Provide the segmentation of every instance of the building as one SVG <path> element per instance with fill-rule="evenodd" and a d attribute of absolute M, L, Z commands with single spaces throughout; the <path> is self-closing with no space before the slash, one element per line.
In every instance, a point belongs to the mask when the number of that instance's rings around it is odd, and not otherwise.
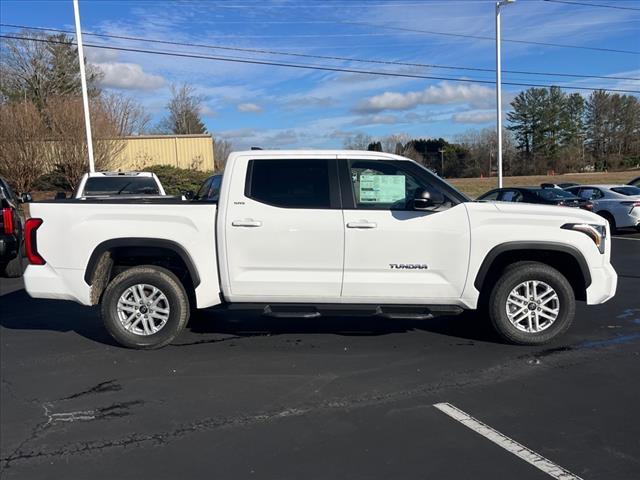
<path fill-rule="evenodd" d="M 147 135 L 122 137 L 123 146 L 113 160 L 112 166 L 113 170 L 142 170 L 152 165 L 169 165 L 185 169 L 194 169 L 213 173 L 215 167 L 214 158 L 213 140 L 210 134 L 194 134 L 192 135 Z"/>

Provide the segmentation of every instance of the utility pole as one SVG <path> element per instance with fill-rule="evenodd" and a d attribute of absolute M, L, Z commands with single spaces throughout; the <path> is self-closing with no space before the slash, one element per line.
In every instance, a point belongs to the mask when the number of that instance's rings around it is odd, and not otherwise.
<path fill-rule="evenodd" d="M 495 11 L 496 23 L 496 104 L 497 126 L 497 156 L 498 168 L 499 188 L 502 188 L 503 184 L 502 148 L 502 110 L 501 87 L 501 36 L 500 13 L 501 7 L 515 2 L 515 0 L 501 0 L 496 3 Z"/>
<path fill-rule="evenodd" d="M 94 173 L 95 169 L 90 116 L 87 87 L 82 38 L 78 0 L 73 0 L 77 44 L 80 70 L 84 114 L 88 153 L 89 159 L 89 171 Z"/>
<path fill-rule="evenodd" d="M 444 178 L 444 154 L 445 150 L 441 148 L 441 149 L 438 150 L 441 156 L 441 177 Z"/>

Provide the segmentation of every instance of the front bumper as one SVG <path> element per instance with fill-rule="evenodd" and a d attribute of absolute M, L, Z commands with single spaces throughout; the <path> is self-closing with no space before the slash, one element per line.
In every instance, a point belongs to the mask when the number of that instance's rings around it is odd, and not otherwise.
<path fill-rule="evenodd" d="M 608 263 L 602 267 L 596 268 L 592 268 L 590 272 L 592 280 L 591 285 L 586 289 L 587 299 L 587 304 L 591 305 L 604 303 L 612 298 L 616 294 L 618 276 L 614 268 Z"/>

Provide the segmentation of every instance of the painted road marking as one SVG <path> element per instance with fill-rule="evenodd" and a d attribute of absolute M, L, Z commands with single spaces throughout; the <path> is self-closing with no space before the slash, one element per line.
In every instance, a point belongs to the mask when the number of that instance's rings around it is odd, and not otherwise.
<path fill-rule="evenodd" d="M 471 416 L 454 406 L 448 403 L 438 403 L 433 406 L 452 418 L 506 450 L 522 459 L 556 479 L 563 480 L 582 480 L 580 477 L 559 466 L 551 461 L 531 450 Z"/>

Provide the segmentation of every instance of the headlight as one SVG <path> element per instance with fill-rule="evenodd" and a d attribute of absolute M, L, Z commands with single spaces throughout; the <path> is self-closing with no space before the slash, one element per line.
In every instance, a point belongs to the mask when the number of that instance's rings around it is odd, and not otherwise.
<path fill-rule="evenodd" d="M 605 250 L 606 238 L 606 226 L 601 225 L 589 224 L 576 224 L 570 223 L 562 226 L 561 228 L 564 229 L 577 231 L 585 234 L 593 240 L 601 254 L 604 254 Z"/>

